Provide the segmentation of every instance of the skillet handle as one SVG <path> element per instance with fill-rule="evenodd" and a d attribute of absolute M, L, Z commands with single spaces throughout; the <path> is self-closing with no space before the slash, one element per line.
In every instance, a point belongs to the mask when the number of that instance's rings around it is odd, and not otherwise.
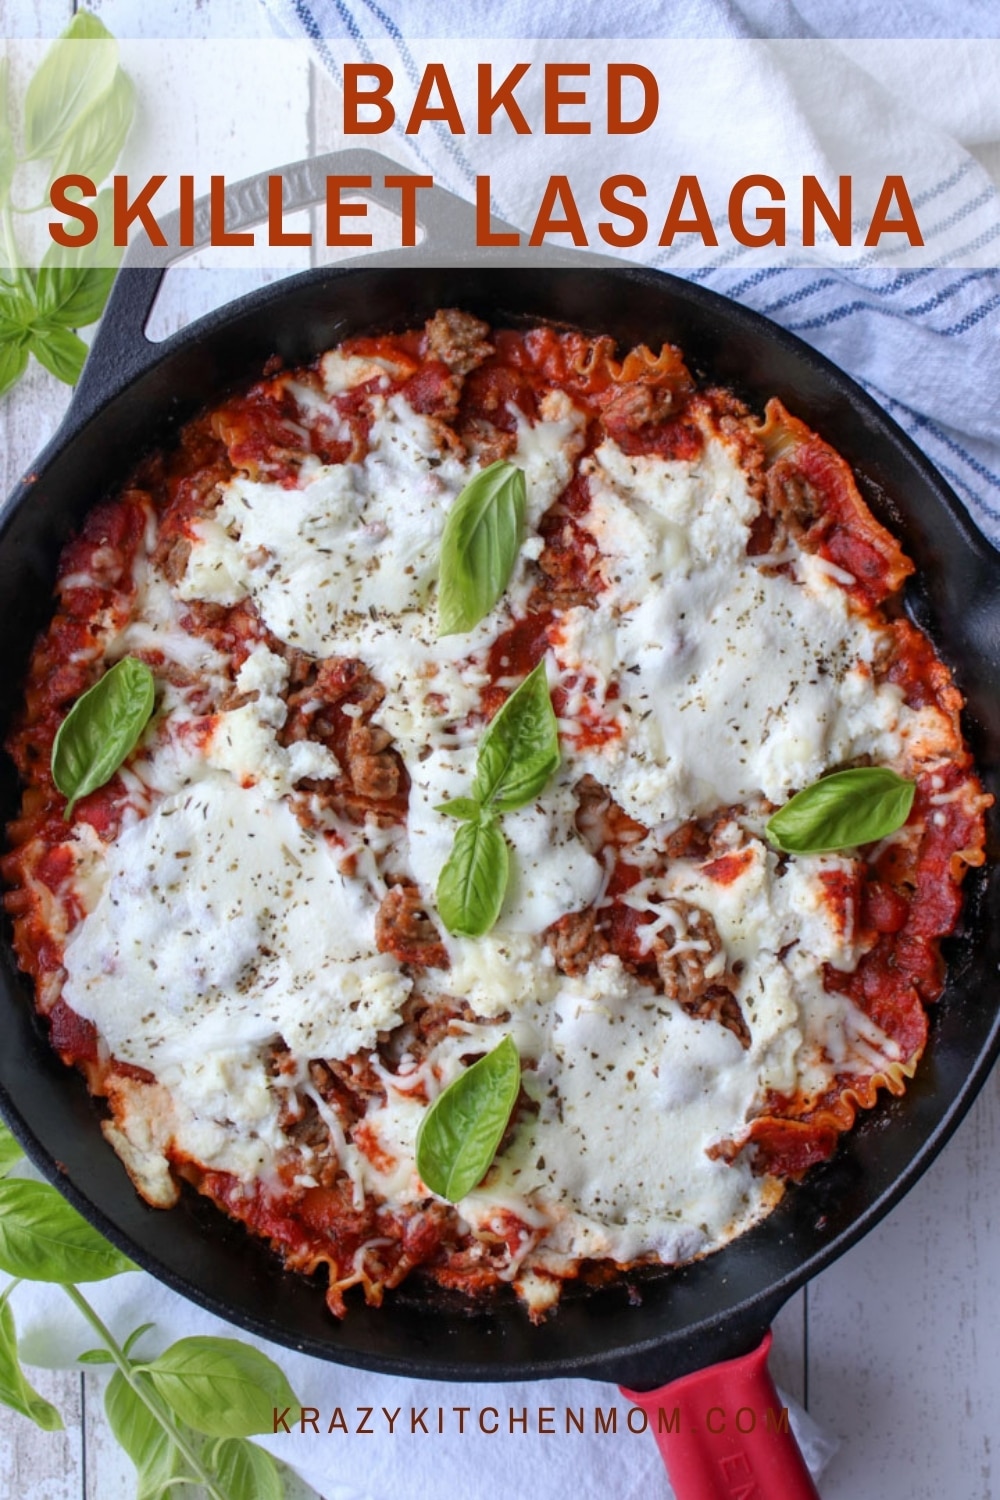
<path fill-rule="evenodd" d="M 144 331 L 153 307 L 164 273 L 163 269 L 128 266 L 128 256 L 116 278 L 61 429 L 61 437 L 68 438 L 75 435 L 95 413 L 154 362 L 159 346 L 146 338 Z"/>
<path fill-rule="evenodd" d="M 650 1431 L 654 1434 L 678 1500 L 731 1500 L 735 1496 L 758 1496 L 773 1500 L 821 1500 L 790 1428 L 766 1363 L 773 1338 L 769 1331 L 760 1346 L 748 1355 L 714 1365 L 648 1392 L 621 1391 L 628 1401 L 646 1412 Z"/>
<path fill-rule="evenodd" d="M 144 332 L 166 268 L 212 242 L 212 211 L 210 195 L 195 201 L 192 244 L 182 246 L 179 209 L 157 217 L 166 245 L 153 247 L 145 236 L 133 242 L 127 250 L 65 420 L 64 436 L 81 428 L 90 417 L 161 356 L 162 346 L 147 339 Z M 281 176 L 283 215 L 325 202 L 328 177 L 371 179 L 369 186 L 348 189 L 398 214 L 401 210 L 399 179 L 420 176 L 374 150 L 358 148 L 331 152 L 260 173 L 227 186 L 225 193 L 225 228 L 229 233 L 248 230 L 269 220 L 269 179 Z M 471 204 L 436 184 L 415 193 L 416 218 L 426 235 L 419 248 L 358 257 L 360 262 L 404 264 L 415 257 L 426 263 L 461 260 L 454 247 L 475 244 L 476 211 Z M 514 227 L 497 218 L 490 219 L 493 232 L 515 233 Z M 385 178 L 395 178 L 398 186 L 386 188 Z"/>

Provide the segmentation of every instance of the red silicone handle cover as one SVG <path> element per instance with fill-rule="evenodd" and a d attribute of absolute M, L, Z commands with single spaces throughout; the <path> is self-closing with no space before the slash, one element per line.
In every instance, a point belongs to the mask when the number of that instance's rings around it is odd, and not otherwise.
<path fill-rule="evenodd" d="M 646 1393 L 622 1389 L 623 1396 L 646 1412 L 678 1500 L 821 1500 L 791 1430 L 766 1363 L 773 1338 L 769 1332 L 759 1347 L 747 1356 L 720 1363 Z"/>

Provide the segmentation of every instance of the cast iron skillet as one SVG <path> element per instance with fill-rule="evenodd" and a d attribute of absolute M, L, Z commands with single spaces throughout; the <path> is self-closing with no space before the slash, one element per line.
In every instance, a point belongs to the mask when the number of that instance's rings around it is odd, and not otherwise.
<path fill-rule="evenodd" d="M 164 442 L 188 416 L 255 377 L 275 352 L 294 365 L 350 335 L 416 326 L 439 306 L 460 306 L 500 326 L 548 319 L 615 336 L 622 346 L 676 341 L 695 370 L 732 387 L 758 410 L 775 394 L 851 461 L 873 511 L 896 530 L 920 570 L 907 602 L 915 619 L 929 630 L 967 698 L 967 732 L 987 787 L 1000 793 L 1000 563 L 942 479 L 901 431 L 859 388 L 820 355 L 754 313 L 683 280 L 642 269 L 586 264 L 587 257 L 554 255 L 528 269 L 484 265 L 484 255 L 453 253 L 458 199 L 425 197 L 421 209 L 449 238 L 450 267 L 436 267 L 433 243 L 422 246 L 406 270 L 382 266 L 306 272 L 215 312 L 162 344 L 151 345 L 142 333 L 163 272 L 131 264 L 121 273 L 76 395 L 61 429 L 15 492 L 0 517 L 0 591 L 7 620 L 0 717 L 8 723 L 34 636 L 47 620 L 58 550 L 88 507 L 115 488 L 143 452 Z M 339 1363 L 408 1376 L 472 1381 L 573 1375 L 615 1380 L 644 1392 L 712 1364 L 752 1354 L 786 1298 L 879 1220 L 926 1169 L 965 1113 L 1000 1049 L 996 978 L 1000 957 L 1000 926 L 987 915 L 997 909 L 1000 868 L 993 862 L 970 877 L 963 929 L 948 945 L 949 986 L 934 1012 L 928 1051 L 903 1100 L 884 1100 L 763 1224 L 701 1263 L 643 1279 L 639 1306 L 624 1286 L 567 1296 L 554 1319 L 534 1328 L 514 1304 L 476 1315 L 405 1289 L 380 1310 L 356 1305 L 342 1324 L 325 1314 L 320 1287 L 281 1271 L 269 1251 L 192 1194 L 169 1213 L 145 1207 L 98 1130 L 99 1109 L 52 1053 L 5 940 L 0 993 L 4 1045 L 0 1057 L 0 1104 L 31 1157 L 83 1214 L 138 1262 L 184 1295 L 259 1335 Z M 317 198 L 326 172 L 400 170 L 372 153 L 352 152 L 297 167 L 290 197 Z M 12 769 L 5 763 L 0 782 L 0 813 L 5 821 L 18 805 Z M 769 1493 L 812 1495 L 807 1480 L 784 1471 Z M 247 191 L 230 227 L 260 218 L 257 190 Z"/>

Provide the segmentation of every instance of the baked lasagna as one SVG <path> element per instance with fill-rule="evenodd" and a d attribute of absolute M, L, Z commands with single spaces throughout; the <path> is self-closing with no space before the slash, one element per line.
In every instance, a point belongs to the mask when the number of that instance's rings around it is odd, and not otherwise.
<path fill-rule="evenodd" d="M 535 1319 L 553 1307 L 566 1280 L 700 1258 L 758 1222 L 883 1089 L 899 1095 L 917 1066 L 944 977 L 939 941 L 958 925 L 964 871 L 983 862 L 983 794 L 959 727 L 960 696 L 931 643 L 901 612 L 900 589 L 913 566 L 863 502 L 846 462 L 775 399 L 755 416 L 727 389 L 697 387 L 676 348 L 617 350 L 613 340 L 550 327 L 498 331 L 452 308 L 411 332 L 348 340 L 304 369 L 279 369 L 186 426 L 174 448 L 146 459 L 123 491 L 95 506 L 61 557 L 54 617 L 35 647 L 9 746 L 25 787 L 2 866 L 16 949 L 58 1052 L 104 1103 L 103 1131 L 147 1202 L 169 1209 L 187 1182 L 305 1273 L 328 1269 L 327 1305 L 340 1316 L 352 1286 L 374 1304 L 412 1272 L 477 1299 L 511 1284 Z M 474 825 L 499 829 L 508 868 L 492 922 L 447 921 L 440 892 L 469 800 L 489 726 L 540 664 L 558 740 L 557 766 L 526 800 Z M 418 1169 L 417 1135 L 437 1099 L 509 1037 L 520 1060 L 520 1085 L 493 1159 L 455 1203 L 428 1186 Z M 156 704 L 131 752 L 105 782 L 68 802 L 53 776 L 53 740 L 81 697 L 125 659 L 151 670 Z M 450 518 L 485 470 L 523 486 L 507 568 L 483 611 L 459 629 L 441 629 L 441 560 Z M 863 817 L 852 835 L 798 853 L 773 835 L 776 813 L 832 773 L 877 768 L 909 787 L 906 819 L 877 837 Z"/>

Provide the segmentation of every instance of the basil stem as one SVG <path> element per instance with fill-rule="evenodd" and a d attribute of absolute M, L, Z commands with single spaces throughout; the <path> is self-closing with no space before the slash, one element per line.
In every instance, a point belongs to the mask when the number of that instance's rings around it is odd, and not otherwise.
<path fill-rule="evenodd" d="M 478 1060 L 440 1094 L 423 1117 L 416 1140 L 416 1165 L 420 1176 L 428 1189 L 451 1202 L 457 1202 L 480 1183 L 491 1165 L 519 1094 L 521 1070 L 519 1056 L 513 1038 L 508 1035 L 494 1050 Z"/>
<path fill-rule="evenodd" d="M 67 1295 L 105 1344 L 122 1378 L 156 1424 L 162 1429 L 188 1466 L 192 1478 L 203 1486 L 211 1500 L 227 1500 L 226 1496 L 216 1485 L 213 1477 L 202 1464 L 198 1454 L 178 1425 L 169 1409 L 122 1351 L 109 1330 L 75 1285 L 67 1284 L 63 1288 Z"/>
<path fill-rule="evenodd" d="M 0 1294 L 0 1405 L 19 1411 L 47 1431 L 63 1427 L 58 1411 L 29 1386 L 21 1366 L 10 1295 L 23 1279 L 59 1284 L 103 1342 L 101 1347 L 85 1351 L 78 1359 L 84 1366 L 115 1365 L 104 1406 L 113 1433 L 137 1468 L 139 1495 L 154 1496 L 197 1481 L 213 1500 L 280 1500 L 284 1490 L 273 1460 L 247 1437 L 272 1430 L 274 1409 L 300 1409 L 297 1399 L 281 1369 L 264 1352 L 231 1339 L 203 1335 L 181 1339 L 153 1359 L 133 1359 L 133 1349 L 152 1324 L 136 1327 L 120 1346 L 76 1283 L 99 1280 L 137 1268 L 90 1225 L 49 1185 L 25 1177 L 0 1180 L 0 1268 L 15 1278 Z M 9 1130 L 0 1122 L 0 1175 L 24 1155 Z"/>
<path fill-rule="evenodd" d="M 782 851 L 801 854 L 819 854 L 857 847 L 884 838 L 905 824 L 912 808 L 916 786 L 885 767 L 861 767 L 832 773 L 799 792 L 767 821 L 766 832 L 771 842 Z"/>
<path fill-rule="evenodd" d="M 518 809 L 536 799 L 560 763 L 557 723 L 551 701 L 543 659 L 515 690 L 492 719 L 481 741 L 471 798 L 461 796 L 435 809 L 461 821 L 453 846 L 439 878 L 436 897 L 442 921 L 451 934 L 470 937 L 481 936 L 494 926 L 501 909 L 509 877 L 509 850 L 496 821 L 496 815 Z"/>
<path fill-rule="evenodd" d="M 441 545 L 438 602 L 440 636 L 467 632 L 489 614 L 507 587 L 520 547 L 526 509 L 526 489 L 523 471 L 502 459 L 482 470 L 463 488 L 447 518 Z"/>
<path fill-rule="evenodd" d="M 136 745 L 152 713 L 154 704 L 154 677 L 149 667 L 137 658 L 125 656 L 75 702 L 60 726 L 53 743 L 51 767 L 54 784 L 69 799 L 63 816 L 68 820 L 77 801 L 108 782 Z"/>

